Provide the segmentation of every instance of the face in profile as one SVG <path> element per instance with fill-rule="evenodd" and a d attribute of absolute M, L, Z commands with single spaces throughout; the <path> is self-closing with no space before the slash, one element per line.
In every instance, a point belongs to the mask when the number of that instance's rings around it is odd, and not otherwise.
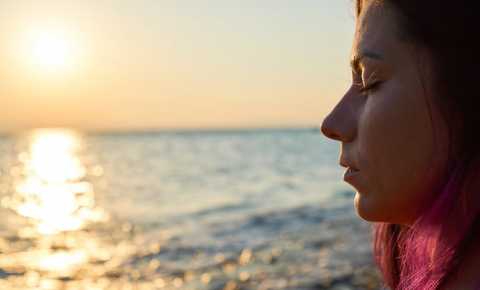
<path fill-rule="evenodd" d="M 431 64 L 428 53 L 399 37 L 400 28 L 396 21 L 397 17 L 392 7 L 366 0 L 363 4 L 362 12 L 357 18 L 354 42 L 352 48 L 352 84 L 322 124 L 322 132 L 328 137 L 341 142 L 341 161 L 358 170 L 354 175 L 346 179 L 356 190 L 354 203 L 358 214 L 363 219 L 374 222 L 386 222 L 409 225 L 416 219 L 420 205 L 432 194 L 433 185 L 437 183 L 446 161 L 446 127 L 433 102 L 434 90 L 429 71 Z"/>

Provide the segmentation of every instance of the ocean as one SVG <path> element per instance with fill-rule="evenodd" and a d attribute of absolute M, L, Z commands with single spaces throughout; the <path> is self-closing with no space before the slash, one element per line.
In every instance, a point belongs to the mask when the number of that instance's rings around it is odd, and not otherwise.
<path fill-rule="evenodd" d="M 173 289 L 186 290 L 285 289 L 294 290 L 333 289 L 380 289 L 379 274 L 374 265 L 371 250 L 371 225 L 357 217 L 353 204 L 354 192 L 342 179 L 344 169 L 338 165 L 339 144 L 326 138 L 315 128 L 267 129 L 117 133 L 85 133 L 64 129 L 47 129 L 0 137 L 0 257 L 0 289 Z"/>

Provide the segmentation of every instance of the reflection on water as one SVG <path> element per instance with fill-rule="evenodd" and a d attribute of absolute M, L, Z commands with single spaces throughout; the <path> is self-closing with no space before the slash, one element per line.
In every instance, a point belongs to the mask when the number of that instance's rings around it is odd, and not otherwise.
<path fill-rule="evenodd" d="M 100 209 L 95 208 L 94 193 L 91 184 L 83 180 L 87 171 L 75 153 L 80 149 L 80 138 L 72 132 L 66 131 L 36 131 L 29 138 L 29 151 L 18 154 L 23 167 L 23 174 L 16 187 L 16 194 L 8 205 L 21 215 L 30 218 L 38 234 L 54 234 L 64 231 L 80 230 L 87 222 L 104 220 L 107 216 Z"/>
<path fill-rule="evenodd" d="M 317 170 L 319 159 L 314 158 L 320 144 L 311 140 L 311 133 L 200 134 L 91 136 L 64 130 L 41 130 L 25 135 L 0 139 L 0 217 L 4 222 L 0 224 L 0 289 L 18 290 L 49 289 L 70 290 L 79 289 L 118 290 L 122 289 L 207 290 L 302 290 L 325 289 L 378 289 L 376 274 L 369 263 L 368 225 L 359 223 L 350 205 L 341 198 L 326 199 L 319 196 L 322 171 Z M 311 157 L 299 158 L 310 151 Z M 331 179 L 329 174 L 323 180 Z"/>
<path fill-rule="evenodd" d="M 94 188 L 87 175 L 88 171 L 79 154 L 82 150 L 82 136 L 72 131 L 64 130 L 37 130 L 20 138 L 17 145 L 17 162 L 11 169 L 12 193 L 1 199 L 2 206 L 13 211 L 22 221 L 12 241 L 2 249 L 3 253 L 0 260 L 0 279 L 7 272 L 8 281 L 0 281 L 0 288 L 5 287 L 12 289 L 55 289 L 60 288 L 58 279 L 76 280 L 86 273 L 91 277 L 104 274 L 106 270 L 105 263 L 109 262 L 116 263 L 112 253 L 120 248 L 127 256 L 129 251 L 125 244 L 115 245 L 102 237 L 101 225 L 108 225 L 109 217 L 107 213 L 96 205 Z M 97 165 L 93 169 L 97 174 L 101 173 L 101 167 Z M 111 228 L 105 231 L 107 236 L 111 236 Z"/>

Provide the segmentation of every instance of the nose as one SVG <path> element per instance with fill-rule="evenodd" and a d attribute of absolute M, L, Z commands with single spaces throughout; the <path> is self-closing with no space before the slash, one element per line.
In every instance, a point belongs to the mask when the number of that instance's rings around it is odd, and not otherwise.
<path fill-rule="evenodd" d="M 327 137 L 334 140 L 339 141 L 346 143 L 353 141 L 355 137 L 356 131 L 356 122 L 355 111 L 352 107 L 352 104 L 348 104 L 344 97 L 336 106 L 326 117 L 323 121 L 321 127 L 321 132 Z"/>
<path fill-rule="evenodd" d="M 332 127 L 332 122 L 329 114 L 323 121 L 321 129 L 322 133 L 328 138 L 339 141 L 343 140 L 342 139 L 342 138 L 338 130 L 338 129 L 333 126 Z"/>

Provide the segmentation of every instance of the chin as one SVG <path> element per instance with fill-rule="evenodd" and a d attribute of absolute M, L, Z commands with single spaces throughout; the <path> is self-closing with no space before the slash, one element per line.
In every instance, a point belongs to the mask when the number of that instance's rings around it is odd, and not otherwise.
<path fill-rule="evenodd" d="M 360 218 L 366 221 L 371 222 L 399 224 L 409 226 L 412 224 L 409 220 L 406 215 L 400 216 L 398 214 L 398 209 L 392 210 L 391 205 L 390 207 L 383 203 L 376 204 L 372 199 L 367 196 L 360 194 L 357 192 L 355 196 L 354 203 L 357 214 Z"/>
<path fill-rule="evenodd" d="M 385 220 L 379 212 L 368 198 L 365 196 L 356 192 L 354 200 L 354 205 L 358 216 L 362 219 L 369 222 L 385 222 Z"/>

